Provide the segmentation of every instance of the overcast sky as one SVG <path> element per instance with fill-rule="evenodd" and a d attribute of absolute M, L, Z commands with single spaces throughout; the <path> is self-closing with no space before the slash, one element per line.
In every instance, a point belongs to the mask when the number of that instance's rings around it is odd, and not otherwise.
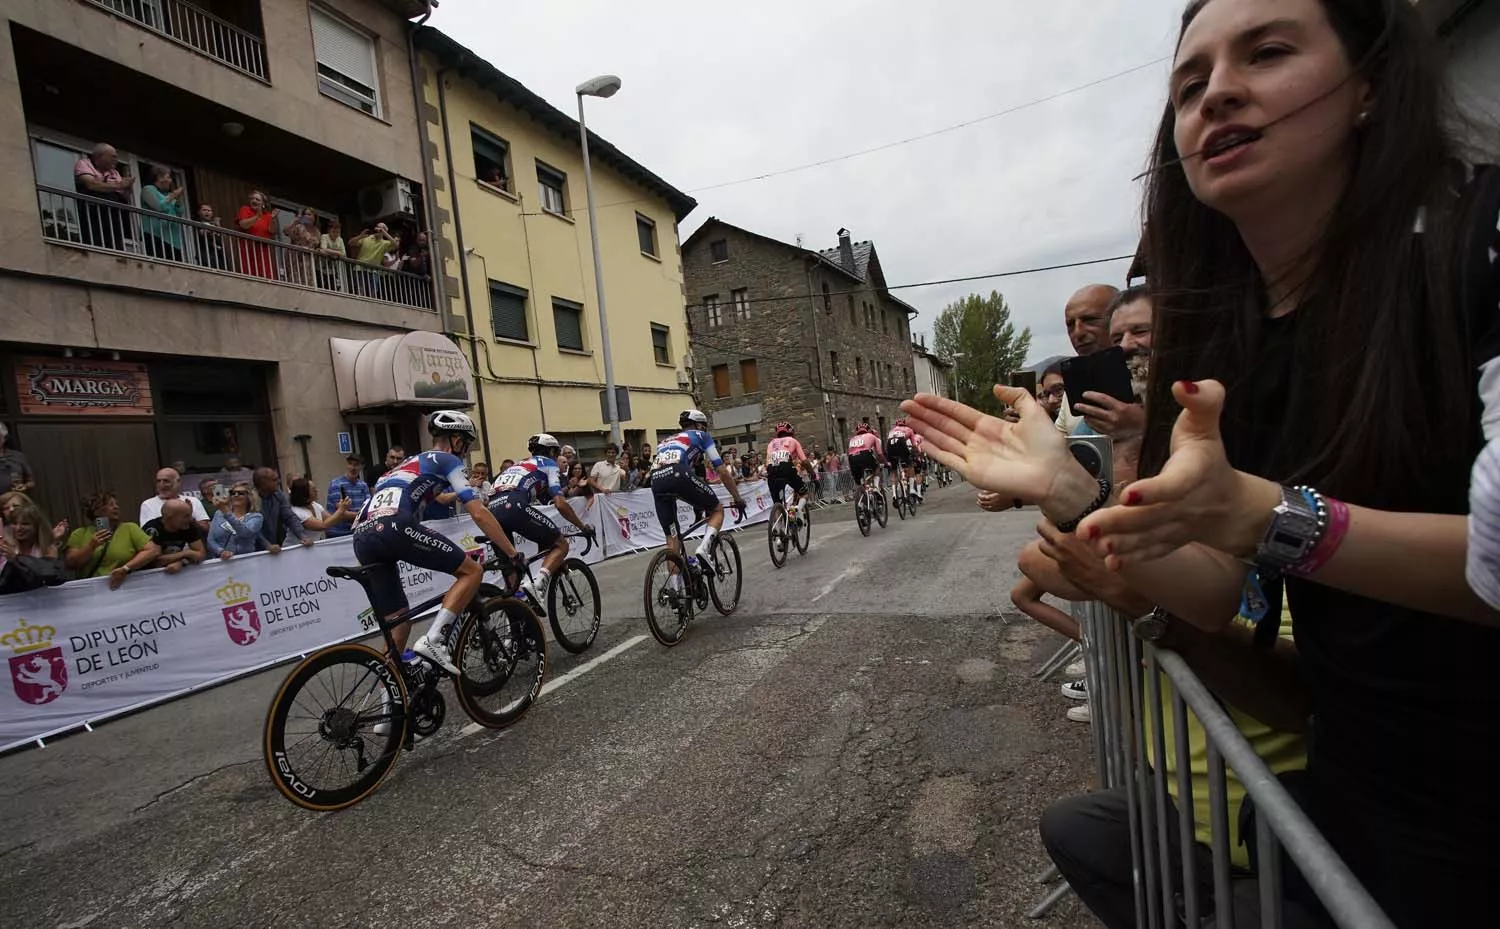
<path fill-rule="evenodd" d="M 752 4 L 600 0 L 523 4 L 444 0 L 431 22 L 566 112 L 574 112 L 573 87 L 598 73 L 618 74 L 624 88 L 610 100 L 589 100 L 589 126 L 701 204 L 683 225 L 683 238 L 712 216 L 791 243 L 801 233 L 808 248 L 833 247 L 839 226 L 874 242 L 890 285 L 928 281 L 1133 253 L 1138 236 L 1138 175 L 1164 98 L 1166 62 L 997 119 L 831 165 L 703 192 L 696 189 L 892 142 L 1033 101 L 1170 55 L 1183 0 L 1054 0 L 1050 3 L 936 0 L 922 5 L 905 0 L 762 0 Z M 997 289 L 1006 296 L 1018 324 L 1033 329 L 1032 359 L 1068 351 L 1061 308 L 1074 288 L 1095 281 L 1121 284 L 1128 261 L 996 280 L 896 291 L 921 312 L 913 329 L 929 333 L 938 310 L 960 295 Z"/>

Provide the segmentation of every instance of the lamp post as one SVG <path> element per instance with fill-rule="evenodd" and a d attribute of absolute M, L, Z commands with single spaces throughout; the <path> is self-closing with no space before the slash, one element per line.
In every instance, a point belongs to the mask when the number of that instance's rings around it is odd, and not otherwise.
<path fill-rule="evenodd" d="M 953 395 L 950 399 L 961 400 L 959 395 L 963 392 L 964 384 L 959 365 L 960 360 L 966 357 L 966 353 L 960 352 L 955 352 L 950 357 L 953 364 L 953 382 L 950 386 L 950 391 Z"/>
<path fill-rule="evenodd" d="M 610 422 L 611 440 L 617 447 L 621 446 L 622 438 L 608 327 L 604 284 L 590 163 L 588 135 L 585 121 L 584 96 L 611 97 L 621 88 L 621 79 L 612 75 L 601 75 L 579 85 L 576 89 L 587 204 L 596 286 L 600 333 L 605 373 L 607 410 Z"/>

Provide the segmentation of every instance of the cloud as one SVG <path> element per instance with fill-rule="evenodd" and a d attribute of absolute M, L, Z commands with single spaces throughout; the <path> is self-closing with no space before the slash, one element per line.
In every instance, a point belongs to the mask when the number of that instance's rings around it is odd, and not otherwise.
<path fill-rule="evenodd" d="M 611 100 L 590 102 L 589 127 L 683 190 L 773 171 L 909 137 L 1048 96 L 1170 54 L 1184 0 L 1056 0 L 1049 4 L 939 2 L 919 5 L 899 0 L 767 0 L 753 5 L 575 0 L 566 4 L 500 5 L 449 0 L 430 21 L 568 113 L 574 110 L 573 86 L 598 73 L 620 74 L 624 89 Z M 875 243 L 890 283 L 927 281 L 1131 253 L 1138 237 L 1139 187 L 1130 180 L 1142 168 L 1163 100 L 1167 63 L 996 119 L 869 155 L 770 179 L 697 193 L 701 206 L 684 222 L 683 237 L 711 215 L 789 242 L 801 233 L 809 247 L 831 247 L 841 226 Z M 1033 328 L 1033 358 L 1068 351 L 1061 308 L 1070 292 L 1089 282 L 1122 283 L 1128 261 L 966 284 L 902 290 L 901 297 L 921 310 L 914 329 L 927 332 L 940 308 L 966 293 L 995 289 L 1005 294 L 1017 325 Z"/>

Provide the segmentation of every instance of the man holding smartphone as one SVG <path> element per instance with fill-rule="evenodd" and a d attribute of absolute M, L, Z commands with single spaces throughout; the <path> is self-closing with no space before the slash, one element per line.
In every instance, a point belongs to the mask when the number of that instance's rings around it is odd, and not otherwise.
<path fill-rule="evenodd" d="M 1107 326 L 1111 345 L 1123 350 L 1135 398 L 1128 402 L 1098 391 L 1086 391 L 1082 398 L 1085 402 L 1074 405 L 1076 412 L 1082 414 L 1083 421 L 1097 433 L 1110 436 L 1117 441 L 1141 437 L 1145 423 L 1145 414 L 1142 400 L 1146 386 L 1145 375 L 1150 356 L 1153 309 L 1145 284 L 1138 284 L 1118 293 L 1109 306 Z"/>
<path fill-rule="evenodd" d="M 349 454 L 346 459 L 346 472 L 330 481 L 326 497 L 325 508 L 331 513 L 337 510 L 340 500 L 348 500 L 347 510 L 352 513 L 358 513 L 370 497 L 370 489 L 363 477 L 363 458 L 357 454 Z M 334 538 L 349 535 L 352 531 L 351 523 L 341 522 L 329 526 L 326 531 L 327 537 Z"/>
<path fill-rule="evenodd" d="M 1065 324 L 1071 344 L 1080 358 L 1110 347 L 1109 332 L 1110 309 L 1119 293 L 1118 289 L 1110 285 L 1094 284 L 1081 288 L 1070 297 L 1065 306 Z M 1083 423 L 1083 417 L 1074 414 L 1067 402 L 1063 402 L 1056 419 L 1057 428 L 1066 435 L 1075 434 Z"/>

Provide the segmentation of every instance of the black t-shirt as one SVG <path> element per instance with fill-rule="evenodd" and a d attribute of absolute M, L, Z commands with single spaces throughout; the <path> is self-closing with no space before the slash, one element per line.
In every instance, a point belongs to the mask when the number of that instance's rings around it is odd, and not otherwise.
<path fill-rule="evenodd" d="M 1308 810 L 1368 888 L 1393 914 L 1410 911 L 1422 872 L 1485 873 L 1500 868 L 1500 844 L 1493 833 L 1500 822 L 1500 791 L 1493 782 L 1496 736 L 1500 726 L 1500 688 L 1492 676 L 1500 666 L 1500 630 L 1384 603 L 1304 580 L 1287 579 L 1286 588 L 1304 680 L 1315 713 L 1309 739 L 1309 774 L 1324 811 Z M 1290 404 L 1295 336 L 1304 307 L 1282 318 L 1264 320 L 1247 374 L 1231 388 L 1222 427 L 1227 455 L 1236 468 L 1279 481 L 1287 476 L 1270 473 L 1271 449 L 1296 438 L 1281 435 L 1283 413 Z M 1478 384 L 1478 368 L 1500 355 L 1500 309 L 1489 296 L 1469 304 L 1471 358 Z M 1460 455 L 1434 453 L 1432 459 L 1448 487 L 1466 490 L 1472 461 Z M 1463 494 L 1447 491 L 1412 511 L 1462 513 Z M 1349 503 L 1389 509 L 1381 500 L 1345 499 Z M 1494 896 L 1487 882 L 1469 892 Z"/>
<path fill-rule="evenodd" d="M 190 520 L 186 528 L 176 532 L 169 531 L 165 526 L 160 516 L 145 523 L 142 528 L 151 540 L 161 548 L 162 554 L 174 554 L 205 538 L 205 533 L 196 522 Z"/>

